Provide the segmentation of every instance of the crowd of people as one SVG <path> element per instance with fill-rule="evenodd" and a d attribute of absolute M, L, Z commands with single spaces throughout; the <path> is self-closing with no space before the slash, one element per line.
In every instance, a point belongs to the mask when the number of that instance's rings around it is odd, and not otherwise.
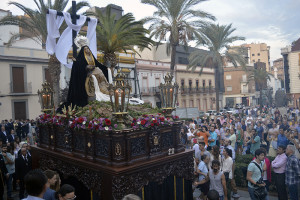
<path fill-rule="evenodd" d="M 227 113 L 217 116 L 210 116 L 203 118 L 198 117 L 190 121 L 186 121 L 181 130 L 181 142 L 188 149 L 192 149 L 195 151 L 194 164 L 196 180 L 193 186 L 199 188 L 201 194 L 197 199 L 207 199 L 208 192 L 212 190 L 217 191 L 221 200 L 225 199 L 238 198 L 239 196 L 235 181 L 235 162 L 236 156 L 253 155 L 253 159 L 245 170 L 244 177 L 248 182 L 248 189 L 249 195 L 252 200 L 269 200 L 269 186 L 274 178 L 279 200 L 299 200 L 300 166 L 300 147 L 299 143 L 300 135 L 300 124 L 299 109 L 285 108 L 286 114 L 280 113 L 278 108 L 265 106 L 261 108 L 257 107 L 242 109 L 238 109 L 233 113 Z M 275 158 L 272 162 L 266 157 L 268 156 Z"/>
<path fill-rule="evenodd" d="M 32 158 L 30 149 L 32 145 L 35 145 L 36 140 L 35 121 L 31 120 L 20 121 L 18 120 L 3 120 L 0 126 L 0 170 L 1 170 L 0 177 L 0 200 L 4 200 L 4 192 L 6 189 L 6 199 L 10 200 L 14 199 L 13 192 L 18 192 L 19 199 L 23 199 L 34 200 L 42 199 L 49 200 L 67 200 L 76 199 L 75 190 L 73 186 L 67 184 L 61 185 L 60 177 L 58 173 L 50 170 L 47 170 L 43 172 L 39 170 L 32 170 Z"/>

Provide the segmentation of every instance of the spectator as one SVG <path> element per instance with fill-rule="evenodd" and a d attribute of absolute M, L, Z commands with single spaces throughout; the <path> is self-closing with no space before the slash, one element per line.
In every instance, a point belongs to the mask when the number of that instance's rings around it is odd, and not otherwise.
<path fill-rule="evenodd" d="M 6 167 L 3 152 L 1 152 L 0 157 L 0 174 L 2 178 L 0 180 L 0 200 L 3 200 L 4 188 L 5 182 L 5 178 L 8 178 L 9 174 Z M 2 144 L 2 146 L 6 146 L 6 144 Z"/>
<path fill-rule="evenodd" d="M 210 158 L 210 154 L 205 148 L 205 143 L 203 142 L 199 142 L 199 150 L 196 154 L 195 152 L 195 157 L 198 161 L 199 162 L 201 160 L 201 156 L 206 155 Z"/>
<path fill-rule="evenodd" d="M 7 184 L 7 198 L 8 200 L 13 199 L 12 196 L 12 183 L 13 175 L 15 172 L 15 157 L 13 153 L 10 152 L 12 152 L 11 147 L 6 145 L 7 144 L 3 144 L 2 147 L 2 153 L 6 167 L 8 172 L 8 176 L 6 184 Z"/>
<path fill-rule="evenodd" d="M 220 198 L 219 193 L 215 190 L 210 190 L 207 195 L 207 199 L 210 200 L 219 200 Z"/>
<path fill-rule="evenodd" d="M 224 157 L 223 158 L 221 163 L 222 163 L 221 167 L 221 171 L 222 171 L 224 175 L 226 180 L 227 196 L 228 199 L 231 199 L 231 181 L 233 177 L 232 168 L 233 167 L 232 152 L 230 149 L 226 148 L 225 148 L 223 152 Z"/>
<path fill-rule="evenodd" d="M 259 136 L 257 134 L 255 129 L 252 129 L 251 132 L 250 136 L 251 138 L 251 142 L 250 153 L 254 155 L 256 150 L 260 148 L 260 143 L 261 145 L 260 141 L 261 141 Z"/>
<path fill-rule="evenodd" d="M 212 148 L 212 147 L 216 145 L 217 135 L 217 133 L 215 131 L 215 127 L 213 126 L 211 126 L 210 133 L 209 131 L 210 135 L 208 139 L 209 147 L 208 145 L 208 150 L 209 152 Z"/>
<path fill-rule="evenodd" d="M 56 180 L 54 185 L 50 185 L 50 188 L 55 191 L 57 191 L 55 192 L 59 191 L 61 183 L 60 175 L 56 172 L 55 173 Z"/>
<path fill-rule="evenodd" d="M 48 186 L 46 192 L 44 194 L 43 198 L 46 200 L 55 200 L 55 191 L 50 188 L 49 187 L 55 185 L 56 179 L 56 175 L 54 171 L 50 170 L 47 170 L 44 172 L 47 178 L 48 182 L 49 188 Z"/>
<path fill-rule="evenodd" d="M 231 141 L 231 145 L 235 150 L 236 138 L 235 129 L 233 128 L 231 128 L 230 131 L 230 135 L 229 140 Z"/>
<path fill-rule="evenodd" d="M 287 134 L 287 130 L 285 133 L 284 130 L 282 127 L 279 129 L 279 134 L 277 138 L 277 146 L 283 146 L 287 147 L 288 143 L 289 145 L 289 140 L 287 138 L 285 134 Z"/>
<path fill-rule="evenodd" d="M 25 199 L 23 200 L 43 200 L 43 196 L 47 188 L 47 178 L 45 175 L 41 170 L 38 169 L 30 171 L 26 176 L 25 175 L 24 181 L 27 193 L 28 193 L 28 197 Z"/>
<path fill-rule="evenodd" d="M 31 156 L 28 156 L 27 151 L 28 150 L 24 147 L 22 147 L 21 150 L 21 154 L 16 160 L 15 166 L 16 174 L 16 179 L 19 184 L 20 189 L 19 192 L 19 198 L 22 199 L 24 198 L 25 187 L 24 182 L 24 178 L 27 173 L 32 169 L 32 165 Z"/>
<path fill-rule="evenodd" d="M 75 192 L 75 188 L 72 186 L 68 184 L 64 184 L 56 194 L 56 198 L 59 200 L 72 200 L 76 198 Z"/>
<path fill-rule="evenodd" d="M 286 149 L 286 154 L 288 158 L 287 161 L 285 173 L 285 182 L 287 186 L 289 191 L 289 195 L 291 200 L 298 200 L 298 187 L 300 176 L 300 171 L 299 160 L 296 158 L 295 153 L 295 146 L 293 145 L 288 145 Z"/>
<path fill-rule="evenodd" d="M 251 164 L 248 165 L 247 174 L 248 186 L 248 190 L 251 200 L 261 200 L 257 197 L 255 195 L 255 189 L 259 187 L 265 187 L 265 182 L 264 184 L 262 175 L 263 169 L 263 162 L 265 157 L 264 153 L 261 149 L 257 149 L 255 152 L 255 159 L 249 163 Z M 260 199 L 263 200 L 264 200 L 266 196 Z"/>
<path fill-rule="evenodd" d="M 278 199 L 280 200 L 284 200 L 288 199 L 287 194 L 285 182 L 285 170 L 287 161 L 287 157 L 285 153 L 285 146 L 279 146 L 277 151 L 278 153 L 278 154 L 274 160 L 272 162 L 272 167 L 274 171 L 275 179 L 275 183 L 278 194 Z"/>
<path fill-rule="evenodd" d="M 201 156 L 201 161 L 198 166 L 197 171 L 197 172 L 199 175 L 199 182 L 205 179 L 205 178 L 208 174 L 208 170 L 207 166 L 209 163 L 209 157 L 205 154 Z M 201 194 L 200 198 L 202 199 L 206 199 L 206 196 L 209 190 L 209 184 L 207 181 L 206 183 L 200 184 L 198 187 L 200 188 Z"/>
<path fill-rule="evenodd" d="M 220 199 L 221 200 L 227 200 L 227 195 L 226 182 L 224 174 L 220 171 L 220 162 L 217 160 L 213 160 L 212 163 L 212 167 L 211 165 L 212 170 L 209 171 L 209 175 L 204 180 L 194 183 L 197 185 L 202 184 L 206 182 L 210 181 L 210 190 L 215 190 L 219 193 Z"/>

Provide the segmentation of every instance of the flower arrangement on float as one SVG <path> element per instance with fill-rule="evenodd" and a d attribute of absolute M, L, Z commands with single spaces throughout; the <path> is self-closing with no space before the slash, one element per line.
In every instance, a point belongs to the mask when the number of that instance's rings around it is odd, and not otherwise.
<path fill-rule="evenodd" d="M 42 125 L 49 125 L 64 126 L 67 124 L 70 128 L 75 129 L 83 129 L 103 131 L 119 130 L 119 124 L 107 118 L 95 118 L 91 120 L 84 116 L 70 116 L 68 117 L 55 115 L 53 116 L 45 113 L 40 115 L 38 119 L 38 123 Z M 174 121 L 179 120 L 179 116 L 165 117 L 160 112 L 155 115 L 147 115 L 145 114 L 137 118 L 133 118 L 128 128 L 137 129 L 143 129 L 150 128 L 155 126 L 159 126 L 172 125 Z"/>

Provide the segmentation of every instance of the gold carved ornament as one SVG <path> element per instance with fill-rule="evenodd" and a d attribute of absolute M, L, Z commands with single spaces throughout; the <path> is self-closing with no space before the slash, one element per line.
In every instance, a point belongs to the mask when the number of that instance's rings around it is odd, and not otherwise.
<path fill-rule="evenodd" d="M 122 155 L 121 154 L 121 146 L 118 142 L 115 146 L 115 154 L 118 156 Z"/>

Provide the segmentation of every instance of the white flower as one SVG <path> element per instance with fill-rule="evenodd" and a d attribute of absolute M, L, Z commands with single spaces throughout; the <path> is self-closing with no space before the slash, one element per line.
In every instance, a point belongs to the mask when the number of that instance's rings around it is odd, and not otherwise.
<path fill-rule="evenodd" d="M 94 125 L 97 125 L 97 122 L 94 122 Z"/>
<path fill-rule="evenodd" d="M 155 118 L 152 118 L 152 120 L 155 120 Z"/>
<path fill-rule="evenodd" d="M 138 121 L 137 124 L 140 124 L 142 122 Z"/>
<path fill-rule="evenodd" d="M 105 130 L 109 130 L 109 129 L 106 125 Z"/>
<path fill-rule="evenodd" d="M 86 123 L 86 121 L 82 121 L 84 122 L 81 124 L 85 125 Z"/>

